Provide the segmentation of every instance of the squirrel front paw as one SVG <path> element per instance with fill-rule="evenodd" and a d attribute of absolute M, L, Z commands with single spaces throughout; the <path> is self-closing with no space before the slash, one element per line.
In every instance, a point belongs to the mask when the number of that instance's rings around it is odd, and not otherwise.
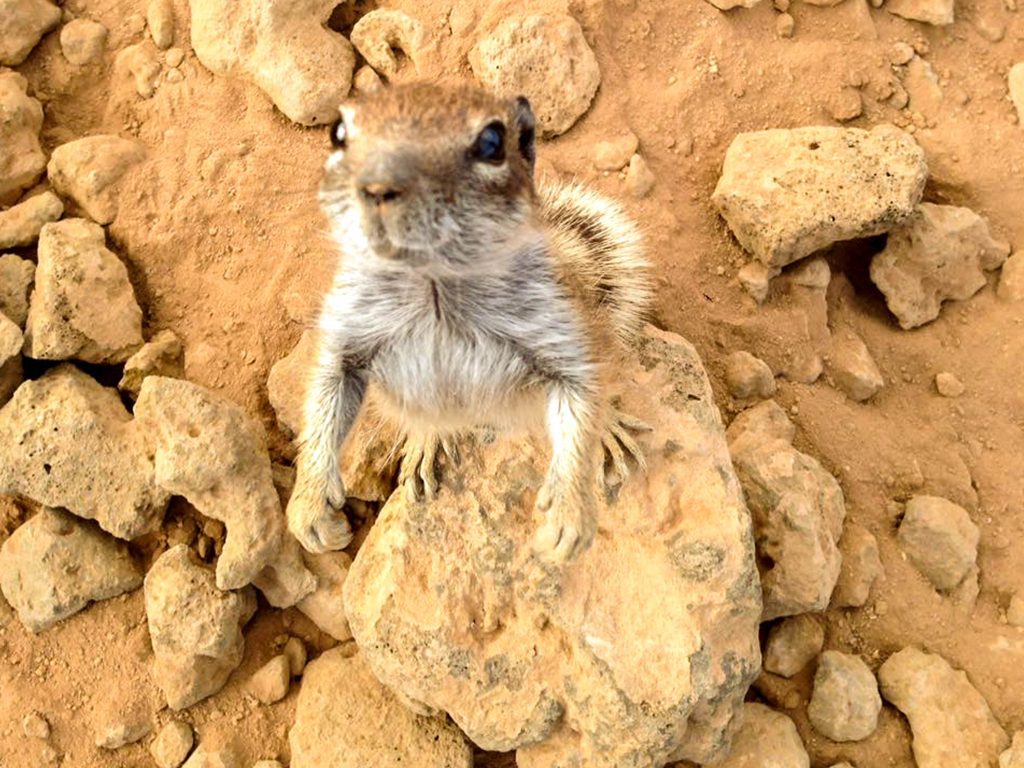
<path fill-rule="evenodd" d="M 344 549 L 351 542 L 353 535 L 351 527 L 342 509 L 344 498 L 329 500 L 326 495 L 309 492 L 299 492 L 298 487 L 287 505 L 288 530 L 308 552 L 317 553 Z"/>
<path fill-rule="evenodd" d="M 536 534 L 534 550 L 541 558 L 555 564 L 568 562 L 575 559 L 591 545 L 596 531 L 596 521 L 592 506 L 579 496 L 562 492 L 550 479 L 540 490 L 536 503 L 536 509 L 545 516 L 545 521 Z"/>

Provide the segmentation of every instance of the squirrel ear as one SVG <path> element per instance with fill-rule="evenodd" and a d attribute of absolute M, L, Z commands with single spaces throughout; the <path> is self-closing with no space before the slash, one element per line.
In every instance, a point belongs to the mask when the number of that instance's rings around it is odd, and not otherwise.
<path fill-rule="evenodd" d="M 532 172 L 536 157 L 536 120 L 528 100 L 524 96 L 520 96 L 515 99 L 514 111 L 515 121 L 518 133 L 518 145 L 520 153 L 527 162 Z"/>

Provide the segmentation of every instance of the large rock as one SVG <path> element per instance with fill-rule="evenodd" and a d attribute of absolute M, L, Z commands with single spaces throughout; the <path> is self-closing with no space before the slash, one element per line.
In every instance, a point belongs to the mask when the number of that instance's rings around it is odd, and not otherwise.
<path fill-rule="evenodd" d="M 1009 743 L 1009 738 L 995 719 L 986 701 L 970 682 L 964 672 L 955 670 L 942 657 L 908 647 L 891 656 L 879 669 L 878 676 L 883 697 L 907 716 L 913 735 L 913 753 L 918 768 L 990 768 Z"/>
<path fill-rule="evenodd" d="M 992 238 L 986 221 L 967 208 L 922 203 L 912 219 L 890 232 L 885 249 L 873 258 L 870 267 L 871 278 L 885 296 L 887 304 L 904 329 L 914 328 L 937 318 L 943 301 L 950 299 L 965 300 L 978 292 L 987 282 L 985 272 L 1000 267 L 1009 255 L 1011 246 Z"/>
<path fill-rule="evenodd" d="M 776 129 L 738 135 L 728 149 L 722 174 L 711 199 L 742 246 L 768 267 L 781 267 L 840 241 L 884 233 L 911 216 L 922 194 L 928 171 L 923 151 L 909 135 L 889 126 L 880 126 L 870 131 L 850 128 L 810 127 L 788 130 Z"/>
<path fill-rule="evenodd" d="M 69 198 L 91 219 L 100 224 L 109 224 L 116 216 L 122 179 L 127 171 L 146 156 L 145 148 L 140 142 L 112 135 L 97 135 L 83 138 L 61 145 L 54 150 L 47 167 L 48 178 L 56 191 L 65 198 Z"/>
<path fill-rule="evenodd" d="M 154 678 L 172 709 L 183 709 L 219 691 L 242 659 L 244 650 L 243 627 L 256 611 L 256 598 L 250 587 L 236 593 L 218 589 L 213 571 L 201 563 L 186 545 L 180 544 L 167 551 L 156 560 L 145 579 L 145 605 L 154 658 Z"/>
<path fill-rule="evenodd" d="M 60 8 L 45 0 L 0 0 L 0 66 L 16 66 L 22 63 L 44 35 L 58 25 L 61 18 Z"/>
<path fill-rule="evenodd" d="M 578 23 L 572 17 L 562 14 L 536 14 L 507 17 L 469 52 L 469 61 L 474 74 L 481 84 L 497 93 L 520 94 L 528 98 L 536 115 L 538 132 L 541 137 L 552 137 L 566 132 L 587 111 L 601 81 L 601 74 L 596 57 L 588 44 Z"/>
<path fill-rule="evenodd" d="M 412 714 L 399 699 L 376 680 L 361 655 L 347 657 L 344 649 L 336 648 L 326 652 L 307 666 L 298 699 L 294 725 L 290 732 L 291 768 L 365 768 L 369 766 L 408 766 L 416 768 L 472 768 L 472 751 L 460 732 L 446 720 Z"/>
<path fill-rule="evenodd" d="M 0 312 L 6 316 L 22 329 L 25 325 L 28 313 L 28 300 L 31 286 L 34 280 L 35 265 L 30 261 L 13 254 L 0 255 Z"/>
<path fill-rule="evenodd" d="M 33 632 L 39 632 L 83 609 L 89 602 L 107 599 L 138 588 L 142 583 L 142 573 L 125 546 L 92 525 L 61 511 L 46 508 L 18 528 L 0 549 L 0 588 L 24 625 Z"/>
<path fill-rule="evenodd" d="M 240 76 L 254 82 L 290 120 L 304 125 L 323 124 L 337 119 L 339 105 L 349 92 L 355 61 L 353 47 L 343 36 L 328 27 L 327 22 L 338 3 L 331 0 L 191 0 L 191 43 L 200 62 L 216 74 Z"/>
<path fill-rule="evenodd" d="M 27 95 L 27 81 L 18 73 L 11 71 L 0 71 L 0 205 L 13 203 L 23 191 L 36 184 L 46 167 L 46 159 L 39 142 L 39 135 L 43 121 L 43 111 L 40 102 Z M 10 4 L 12 0 L 0 0 L 0 29 L 3 24 L 3 7 Z M 5 37 L 0 30 L 0 46 Z M 21 0 L 13 0 L 16 4 Z"/>
<path fill-rule="evenodd" d="M 227 536 L 216 567 L 217 585 L 220 589 L 238 589 L 252 582 L 259 573 L 278 556 L 282 544 L 283 518 L 279 497 L 274 486 L 264 429 L 238 406 L 193 383 L 152 375 L 143 381 L 135 409 L 136 421 L 147 437 L 154 458 L 158 485 L 171 493 L 183 496 L 203 514 L 226 524 Z"/>
<path fill-rule="evenodd" d="M 694 349 L 677 336 L 648 328 L 639 343 L 639 367 L 629 366 L 617 378 L 624 409 L 659 428 L 641 436 L 650 467 L 613 490 L 599 508 L 600 531 L 589 551 L 561 568 L 545 565 L 532 551 L 538 523 L 532 507 L 546 468 L 547 447 L 539 439 L 480 441 L 464 447 L 464 461 L 447 475 L 440 495 L 434 503 L 411 503 L 402 492 L 391 497 L 363 544 L 345 583 L 345 606 L 353 634 L 374 673 L 389 687 L 426 707 L 445 711 L 482 748 L 503 751 L 517 749 L 520 768 L 562 765 L 612 766 L 665 764 L 669 759 L 711 761 L 726 752 L 733 719 L 760 664 L 756 632 L 761 610 L 749 520 L 731 464 L 709 383 Z"/>
<path fill-rule="evenodd" d="M 827 607 L 840 572 L 841 560 L 838 544 L 845 516 L 845 504 L 839 483 L 815 459 L 792 448 L 792 430 L 779 426 L 785 416 L 774 402 L 767 401 L 750 410 L 751 416 L 745 421 L 736 420 L 729 430 L 729 443 L 736 469 L 753 518 L 764 596 L 764 620 L 803 613 L 821 611 Z"/>
<path fill-rule="evenodd" d="M 732 749 L 725 761 L 715 764 L 717 768 L 809 768 L 810 761 L 793 721 L 788 717 L 761 704 L 748 703 L 743 706 L 743 723 L 733 741 Z"/>
<path fill-rule="evenodd" d="M 37 240 L 41 229 L 44 224 L 58 220 L 63 212 L 63 205 L 59 198 L 51 192 L 47 191 L 29 198 L 7 210 L 0 212 L 0 248 L 5 248 L 30 245 Z"/>
<path fill-rule="evenodd" d="M 966 511 L 960 506 L 940 497 L 926 496 L 915 496 L 907 503 L 906 510 L 897 535 L 900 546 L 912 564 L 939 590 L 954 590 L 972 570 L 976 563 L 980 532 Z"/>
<path fill-rule="evenodd" d="M 839 742 L 858 741 L 868 738 L 876 729 L 882 704 L 874 674 L 860 657 L 835 651 L 827 651 L 821 655 L 815 676 L 812 696 L 807 709 L 808 718 L 816 730 L 831 740 Z"/>
<path fill-rule="evenodd" d="M 136 301 L 126 267 L 105 245 L 105 233 L 101 227 L 84 219 L 69 219 L 43 226 L 40 236 L 34 291 L 31 296 L 26 328 L 26 355 L 37 359 L 58 360 L 74 358 L 88 362 L 101 363 L 123 362 L 142 345 L 142 312 Z"/>
<path fill-rule="evenodd" d="M 19 494 L 47 506 L 63 508 L 83 518 L 95 519 L 103 529 L 120 538 L 129 540 L 158 529 L 170 495 L 155 484 L 154 466 L 143 439 L 115 390 L 104 387 L 71 365 L 61 365 L 36 380 L 25 382 L 0 412 L 0 494 Z"/>

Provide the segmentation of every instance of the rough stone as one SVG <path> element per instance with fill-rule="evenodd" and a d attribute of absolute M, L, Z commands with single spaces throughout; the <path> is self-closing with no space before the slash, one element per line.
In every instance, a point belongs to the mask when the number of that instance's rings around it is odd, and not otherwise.
<path fill-rule="evenodd" d="M 922 203 L 914 217 L 890 232 L 885 249 L 873 258 L 870 267 L 871 278 L 885 296 L 887 304 L 904 329 L 914 328 L 938 318 L 942 301 L 949 299 L 963 300 L 971 297 L 986 285 L 985 271 L 996 269 L 1005 261 L 1010 251 L 1009 245 L 992 239 L 986 221 L 967 208 Z"/>
<path fill-rule="evenodd" d="M 119 52 L 115 61 L 115 67 L 116 77 L 131 78 L 139 96 L 146 99 L 151 98 L 155 94 L 162 68 L 155 48 L 147 42 L 142 42 L 125 48 Z"/>
<path fill-rule="evenodd" d="M 126 361 L 121 379 L 118 385 L 119 390 L 128 394 L 134 399 L 138 398 L 143 380 L 149 376 L 160 376 L 181 379 L 184 375 L 184 350 L 181 340 L 171 330 L 161 330 Z"/>
<path fill-rule="evenodd" d="M 629 132 L 624 135 L 597 143 L 594 148 L 594 167 L 600 171 L 617 171 L 626 166 L 639 147 L 639 140 L 635 134 Z"/>
<path fill-rule="evenodd" d="M 24 77 L 14 71 L 2 71 L 0 75 L 0 140 L 0 205 L 14 203 L 22 192 L 36 184 L 46 168 L 47 161 L 39 142 L 39 135 L 43 121 L 43 110 L 39 101 L 27 95 L 27 82 Z M 0 0 L 0 19 L 4 18 L 4 5 L 10 4 L 12 0 Z M 4 34 L 0 30 L 0 41 L 4 40 Z M 13 0 L 18 5 L 22 0 Z"/>
<path fill-rule="evenodd" d="M 302 548 L 286 530 L 282 535 L 280 548 L 276 556 L 254 577 L 252 582 L 260 591 L 271 605 L 278 608 L 292 607 L 315 591 L 317 587 L 317 577 L 308 569 L 303 560 Z"/>
<path fill-rule="evenodd" d="M 815 459 L 794 449 L 789 440 L 770 430 L 757 429 L 758 422 L 752 420 L 748 428 L 734 422 L 729 432 L 730 450 L 752 516 L 764 597 L 764 620 L 803 613 L 821 611 L 827 607 L 840 571 L 841 557 L 838 548 L 845 512 L 843 495 L 838 483 Z M 762 413 L 774 413 L 767 408 Z"/>
<path fill-rule="evenodd" d="M 334 0 L 192 0 L 191 5 L 191 43 L 200 62 L 216 74 L 242 76 L 254 82 L 290 120 L 303 125 L 325 124 L 337 119 L 338 106 L 349 93 L 355 61 L 352 45 L 340 34 L 328 28 L 327 22 L 338 3 Z"/>
<path fill-rule="evenodd" d="M 57 26 L 61 18 L 60 8 L 45 0 L 0 0 L 0 66 L 17 66 L 23 62 L 45 34 Z"/>
<path fill-rule="evenodd" d="M 999 768 L 1024 768 L 1024 730 L 1015 733 L 1011 746 L 1000 755 L 998 764 Z"/>
<path fill-rule="evenodd" d="M 903 713 L 909 721 L 913 736 L 912 749 L 918 768 L 989 768 L 1008 745 L 1009 739 L 994 717 L 987 703 L 962 671 L 955 670 L 940 656 L 927 653 L 913 647 L 907 647 L 890 657 L 879 669 L 878 676 L 883 697 Z"/>
<path fill-rule="evenodd" d="M 1007 612 L 1007 622 L 1010 626 L 1017 627 L 1024 627 L 1024 592 L 1018 592 L 1011 597 Z"/>
<path fill-rule="evenodd" d="M 234 750 L 230 748 L 225 748 L 214 750 L 200 746 L 184 764 L 183 768 L 242 768 L 242 764 Z"/>
<path fill-rule="evenodd" d="M 107 599 L 138 588 L 142 582 L 142 573 L 124 546 L 92 525 L 62 511 L 45 508 L 15 531 L 0 548 L 0 587 L 6 599 L 17 612 L 20 621 L 32 632 L 40 632 L 81 610 L 90 602 Z"/>
<path fill-rule="evenodd" d="M 768 267 L 781 267 L 839 241 L 881 234 L 911 217 L 922 194 L 928 171 L 923 151 L 909 135 L 889 126 L 880 126 L 870 131 L 849 128 L 809 127 L 789 130 L 777 129 L 737 135 L 728 149 L 722 174 L 711 199 L 742 246 Z"/>
<path fill-rule="evenodd" d="M 290 675 L 295 678 L 303 674 L 307 661 L 307 653 L 305 645 L 301 639 L 297 637 L 290 637 L 286 642 L 282 650 L 282 654 L 288 659 Z"/>
<path fill-rule="evenodd" d="M 947 372 L 941 372 L 935 375 L 935 383 L 937 392 L 944 397 L 953 398 L 958 397 L 965 392 L 965 386 L 954 374 Z"/>
<path fill-rule="evenodd" d="M 56 192 L 65 198 L 70 198 L 91 220 L 104 225 L 112 222 L 117 214 L 118 198 L 123 177 L 130 168 L 144 159 L 147 154 L 141 142 L 112 135 L 97 135 L 83 138 L 61 145 L 55 149 L 47 165 L 48 177 Z"/>
<path fill-rule="evenodd" d="M 831 280 L 831 270 L 826 260 L 820 257 L 803 260 L 787 271 L 787 278 L 791 285 L 822 291 L 827 289 Z"/>
<path fill-rule="evenodd" d="M 796 434 L 796 428 L 784 410 L 774 400 L 767 400 L 743 411 L 734 418 L 727 431 L 727 438 L 730 445 L 746 435 L 749 439 L 769 441 L 779 439 L 791 444 Z"/>
<path fill-rule="evenodd" d="M 433 52 L 428 43 L 428 37 L 421 23 L 402 11 L 378 8 L 364 14 L 354 25 L 351 35 L 351 43 L 373 70 L 389 80 L 424 78 L 430 74 L 433 63 Z M 395 55 L 396 50 L 404 53 L 404 63 Z"/>
<path fill-rule="evenodd" d="M 44 225 L 40 237 L 34 290 L 31 297 L 26 327 L 25 354 L 35 359 L 60 360 L 72 358 L 95 363 L 121 363 L 142 345 L 142 312 L 136 301 L 126 267 L 117 256 L 105 247 L 105 233 L 101 227 L 84 219 L 69 219 Z"/>
<path fill-rule="evenodd" d="M 115 390 L 104 387 L 71 365 L 62 365 L 31 381 L 25 382 L 0 412 L 0 493 L 26 496 L 43 505 L 63 508 L 78 516 L 96 520 L 102 528 L 117 537 L 129 540 L 154 531 L 159 527 L 170 495 L 155 485 L 154 465 L 147 455 L 146 444 Z"/>
<path fill-rule="evenodd" d="M 145 578 L 145 605 L 154 657 L 153 677 L 172 709 L 181 710 L 219 691 L 242 659 L 244 647 L 242 628 L 256 611 L 256 600 L 251 588 L 236 592 L 219 590 L 212 570 L 200 563 L 185 544 L 170 549 L 158 558 Z"/>
<path fill-rule="evenodd" d="M 860 657 L 833 651 L 826 651 L 820 657 L 814 681 L 814 688 L 807 712 L 810 722 L 817 731 L 831 740 L 838 742 L 861 741 L 875 732 L 882 704 L 874 674 Z"/>
<path fill-rule="evenodd" d="M 346 658 L 344 649 L 336 648 L 326 652 L 308 665 L 299 694 L 294 725 L 290 732 L 291 768 L 317 768 L 330 765 L 334 768 L 363 768 L 367 766 L 409 765 L 418 768 L 472 768 L 472 752 L 461 733 L 445 720 L 412 714 L 400 700 L 377 681 L 360 654 Z"/>
<path fill-rule="evenodd" d="M 837 387 L 851 399 L 860 402 L 870 399 L 885 385 L 882 374 L 863 341 L 853 330 L 844 330 L 833 335 L 833 342 L 828 361 L 829 374 Z"/>
<path fill-rule="evenodd" d="M 22 381 L 21 351 L 23 346 L 23 336 L 19 327 L 5 315 L 0 314 L 0 407 L 8 402 Z"/>
<path fill-rule="evenodd" d="M 795 19 L 790 13 L 781 13 L 776 19 L 775 27 L 777 35 L 782 38 L 787 39 L 792 38 L 795 32 Z"/>
<path fill-rule="evenodd" d="M 63 55 L 71 64 L 82 66 L 95 60 L 105 51 L 108 31 L 105 26 L 93 20 L 79 18 L 69 22 L 62 27 L 60 34 L 60 42 Z"/>
<path fill-rule="evenodd" d="M 1005 301 L 1019 301 L 1024 300 L 1024 252 L 1019 252 L 1009 257 L 1004 263 L 1001 271 L 997 294 L 999 298 Z"/>
<path fill-rule="evenodd" d="M 49 738 L 51 731 L 50 725 L 46 718 L 36 712 L 32 712 L 25 716 L 22 721 L 22 732 L 26 737 L 44 740 Z"/>
<path fill-rule="evenodd" d="M 1013 65 L 1009 71 L 1008 76 L 1008 87 L 1010 98 L 1016 109 L 1019 123 L 1024 127 L 1024 61 Z"/>
<path fill-rule="evenodd" d="M 115 750 L 127 745 L 136 743 L 152 732 L 152 726 L 147 716 L 143 713 L 133 713 L 134 717 L 105 725 L 97 731 L 95 742 L 97 747 L 108 750 Z"/>
<path fill-rule="evenodd" d="M 496 92 L 522 94 L 528 98 L 536 115 L 540 137 L 552 137 L 566 132 L 587 111 L 601 81 L 601 74 L 595 55 L 588 44 L 578 23 L 566 14 L 536 14 L 508 17 L 470 51 L 469 60 L 474 74 L 481 84 Z"/>
<path fill-rule="evenodd" d="M 173 43 L 175 27 L 173 3 L 169 0 L 150 0 L 147 6 L 146 16 L 150 34 L 156 47 L 162 50 L 168 49 Z"/>
<path fill-rule="evenodd" d="M 854 523 L 846 522 L 839 544 L 842 560 L 840 575 L 831 598 L 831 607 L 836 608 L 860 607 L 866 604 L 872 587 L 876 580 L 884 574 L 876 538 L 865 528 Z"/>
<path fill-rule="evenodd" d="M 969 573 L 976 562 L 980 531 L 963 508 L 943 498 L 931 496 L 915 496 L 906 504 L 906 511 L 897 535 L 900 546 L 912 564 L 939 590 L 951 590 L 956 588 Z"/>
<path fill-rule="evenodd" d="M 856 88 L 845 87 L 840 89 L 829 97 L 827 104 L 829 115 L 837 122 L 848 122 L 855 119 L 863 114 L 863 101 L 860 93 Z"/>
<path fill-rule="evenodd" d="M 194 745 L 194 735 L 190 725 L 182 721 L 172 720 L 167 723 L 159 732 L 150 747 L 150 753 L 159 768 L 179 768 L 185 760 Z"/>
<path fill-rule="evenodd" d="M 761 704 L 748 703 L 743 705 L 743 722 L 733 741 L 732 750 L 724 761 L 716 764 L 716 768 L 802 768 L 809 768 L 810 761 L 793 721 L 788 717 Z"/>
<path fill-rule="evenodd" d="M 29 198 L 7 210 L 0 212 L 0 248 L 31 245 L 37 240 L 41 229 L 44 224 L 58 220 L 63 212 L 63 205 L 58 197 L 51 192 L 47 191 Z"/>
<path fill-rule="evenodd" d="M 769 633 L 763 662 L 764 670 L 786 677 L 793 677 L 806 667 L 822 650 L 824 643 L 824 630 L 820 622 L 808 614 L 802 614 L 797 616 L 789 617 L 772 627 Z"/>
<path fill-rule="evenodd" d="M 29 293 L 34 280 L 35 266 L 31 261 L 22 258 L 14 254 L 5 254 L 0 257 L 0 312 L 22 329 L 27 319 Z"/>
<path fill-rule="evenodd" d="M 248 683 L 248 690 L 260 702 L 267 705 L 275 703 L 287 696 L 290 684 L 291 674 L 291 666 L 289 658 L 282 654 L 271 659 L 252 675 Z"/>
<path fill-rule="evenodd" d="M 268 399 L 275 412 L 278 423 L 284 432 L 290 436 L 298 435 L 301 427 L 305 387 L 305 378 L 315 354 L 316 344 L 316 334 L 312 331 L 306 331 L 302 335 L 295 348 L 286 356 L 272 366 L 267 383 Z"/>
<path fill-rule="evenodd" d="M 283 519 L 279 498 L 273 482 L 264 429 L 240 407 L 200 386 L 186 381 L 151 375 L 143 381 L 135 409 L 136 421 L 155 455 L 156 479 L 158 485 L 171 493 L 183 496 L 206 516 L 223 522 L 227 529 L 226 539 L 217 564 L 217 586 L 224 590 L 240 588 L 248 584 L 279 555 L 282 543 Z"/>
<path fill-rule="evenodd" d="M 626 173 L 625 182 L 626 188 L 634 198 L 642 198 L 647 196 L 655 184 L 656 178 L 650 170 L 646 161 L 641 154 L 634 154 L 630 160 Z"/>
<path fill-rule="evenodd" d="M 754 398 L 763 399 L 770 398 L 776 392 L 776 384 L 773 372 L 765 362 L 745 351 L 738 351 L 729 355 L 726 360 L 725 380 L 730 393 L 734 397 L 740 399 Z"/>
<path fill-rule="evenodd" d="M 751 262 L 741 267 L 737 274 L 737 278 L 742 286 L 759 304 L 764 302 L 769 292 L 772 279 L 780 274 L 780 268 L 769 268 L 758 262 Z"/>
<path fill-rule="evenodd" d="M 884 6 L 887 11 L 903 18 L 939 26 L 945 26 L 953 23 L 955 15 L 954 8 L 955 0 L 888 0 Z"/>
<path fill-rule="evenodd" d="M 624 409 L 658 428 L 639 437 L 649 462 L 648 473 L 633 475 L 598 505 L 602 533 L 578 559 L 558 569 L 544 564 L 531 550 L 535 532 L 534 498 L 544 476 L 547 448 L 539 438 L 468 443 L 435 503 L 413 503 L 402 492 L 391 496 L 361 547 L 344 586 L 346 612 L 357 643 L 377 677 L 410 700 L 429 709 L 445 711 L 482 749 L 516 750 L 520 768 L 580 764 L 598 767 L 663 764 L 669 760 L 713 761 L 727 750 L 730 724 L 760 666 L 757 630 L 761 610 L 748 517 L 733 471 L 711 389 L 694 349 L 679 337 L 647 327 L 638 344 L 639 365 L 622 370 L 616 391 Z"/>
<path fill-rule="evenodd" d="M 345 611 L 343 596 L 343 589 L 351 564 L 351 559 L 345 552 L 331 552 L 319 554 L 303 552 L 302 556 L 307 567 L 316 576 L 317 582 L 316 590 L 298 602 L 296 607 L 312 621 L 320 629 L 340 642 L 350 640 L 352 636 Z"/>

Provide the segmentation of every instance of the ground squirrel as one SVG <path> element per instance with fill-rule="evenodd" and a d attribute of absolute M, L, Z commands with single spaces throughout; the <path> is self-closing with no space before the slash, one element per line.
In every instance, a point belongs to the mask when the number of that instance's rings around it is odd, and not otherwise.
<path fill-rule="evenodd" d="M 609 358 L 639 332 L 651 295 L 639 232 L 615 204 L 577 185 L 534 185 L 535 119 L 526 98 L 503 99 L 474 88 L 419 84 L 393 87 L 345 102 L 331 131 L 333 149 L 326 164 L 319 197 L 343 256 L 319 318 L 318 352 L 306 393 L 295 489 L 288 507 L 289 529 L 311 552 L 342 548 L 351 540 L 351 529 L 341 509 L 346 497 L 339 466 L 340 447 L 358 414 L 371 381 L 405 438 L 400 480 L 415 498 L 437 492 L 435 460 L 456 433 L 483 426 L 499 428 L 533 415 L 544 417 L 553 452 L 535 507 L 546 517 L 534 541 L 537 552 L 555 562 L 573 558 L 588 545 L 596 530 L 594 490 L 602 445 L 608 465 L 625 477 L 629 455 L 643 467 L 642 452 L 629 432 L 647 426 L 617 411 L 602 393 Z"/>

